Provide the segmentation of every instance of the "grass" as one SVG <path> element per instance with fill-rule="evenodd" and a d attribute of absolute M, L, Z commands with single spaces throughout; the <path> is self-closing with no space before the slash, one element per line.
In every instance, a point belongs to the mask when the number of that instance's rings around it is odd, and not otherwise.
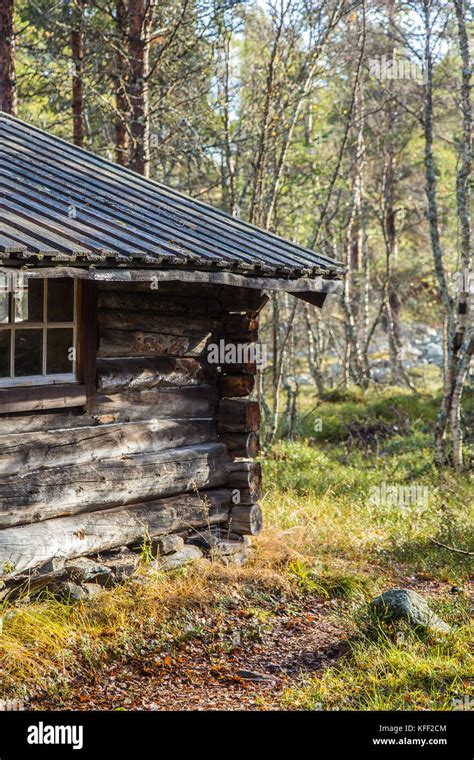
<path fill-rule="evenodd" d="M 340 400 L 324 401 L 303 417 L 298 441 L 277 443 L 264 459 L 265 482 L 273 484 L 264 501 L 267 523 L 272 529 L 270 536 L 282 528 L 286 537 L 301 552 L 324 558 L 338 558 L 363 565 L 368 562 L 382 565 L 386 569 L 401 569 L 408 574 L 422 573 L 434 578 L 455 583 L 465 580 L 472 569 L 469 558 L 434 546 L 430 539 L 462 549 L 472 547 L 474 536 L 473 523 L 472 474 L 459 476 L 449 471 L 438 471 L 433 462 L 432 433 L 438 402 L 437 396 L 419 396 L 392 390 L 379 395 L 348 394 Z M 382 499 L 384 490 L 396 488 L 395 498 Z M 408 498 L 398 499 L 399 489 L 409 486 Z"/>
<path fill-rule="evenodd" d="M 469 473 L 459 476 L 436 470 L 432 463 L 432 429 L 439 401 L 434 394 L 415 395 L 394 389 L 382 392 L 336 394 L 317 403 L 307 394 L 295 442 L 279 441 L 264 457 L 265 483 L 270 484 L 263 501 L 267 529 L 257 538 L 255 559 L 246 567 L 228 567 L 203 560 L 167 575 L 150 570 L 147 552 L 138 576 L 86 603 L 72 605 L 45 595 L 0 607 L 3 630 L 0 636 L 0 698 L 29 696 L 40 686 L 55 699 L 66 693 L 74 677 L 98 675 L 105 661 L 121 661 L 149 650 L 170 651 L 188 639 L 201 639 L 212 655 L 233 650 L 225 622 L 235 605 L 242 611 L 243 641 L 263 641 L 278 606 L 290 606 L 307 597 L 336 601 L 335 613 L 346 629 L 345 655 L 323 672 L 303 678 L 282 693 L 280 706 L 286 709 L 455 709 L 468 692 L 470 673 L 467 597 L 464 591 L 471 571 L 470 557 L 435 546 L 430 538 L 463 550 L 472 550 L 472 484 Z M 437 638 L 401 627 L 374 627 L 366 615 L 368 599 L 390 586 L 425 584 L 439 614 L 454 627 L 451 635 Z M 427 490 L 426 497 L 399 504 L 375 498 L 383 484 L 388 488 L 408 485 Z M 449 593 L 452 585 L 460 592 Z"/>
<path fill-rule="evenodd" d="M 452 710 L 473 701 L 474 693 L 472 689 L 472 664 L 469 660 L 468 651 L 470 638 L 467 626 L 444 640 L 430 639 L 423 641 L 407 630 L 394 640 L 382 629 L 376 638 L 361 634 L 350 643 L 349 652 L 335 665 L 327 669 L 321 678 L 306 678 L 295 687 L 285 692 L 281 704 L 288 709 L 319 710 Z"/>
<path fill-rule="evenodd" d="M 285 691 L 281 704 L 288 709 L 317 710 L 448 710 L 472 708 L 474 700 L 471 645 L 472 633 L 469 624 L 469 598 L 467 594 L 460 594 L 433 605 L 437 612 L 452 624 L 452 632 L 447 635 L 412 629 L 404 622 L 388 624 L 373 621 L 362 608 L 350 619 L 353 627 L 346 654 L 318 678 L 302 678 L 299 684 Z"/>

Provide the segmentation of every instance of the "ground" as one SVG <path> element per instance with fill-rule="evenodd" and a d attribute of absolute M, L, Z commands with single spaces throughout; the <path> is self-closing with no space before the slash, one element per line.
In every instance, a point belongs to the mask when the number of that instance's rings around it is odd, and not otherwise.
<path fill-rule="evenodd" d="M 225 566 L 205 560 L 166 575 L 144 566 L 126 585 L 104 592 L 91 602 L 72 605 L 47 596 L 4 606 L 0 667 L 3 697 L 22 699 L 32 709 L 185 709 L 189 710 L 356 709 L 472 709 L 472 662 L 469 658 L 469 581 L 472 545 L 472 484 L 468 470 L 462 477 L 432 467 L 431 432 L 438 401 L 433 395 L 394 391 L 382 393 L 348 394 L 316 402 L 308 396 L 308 412 L 301 418 L 296 441 L 280 441 L 265 453 L 266 483 L 271 483 L 263 501 L 267 528 L 255 542 L 253 557 L 247 567 Z M 424 595 L 453 631 L 448 635 L 435 635 L 400 624 L 390 626 L 373 620 L 368 613 L 369 599 L 389 587 L 413 588 Z M 409 484 L 409 492 L 397 490 Z"/>

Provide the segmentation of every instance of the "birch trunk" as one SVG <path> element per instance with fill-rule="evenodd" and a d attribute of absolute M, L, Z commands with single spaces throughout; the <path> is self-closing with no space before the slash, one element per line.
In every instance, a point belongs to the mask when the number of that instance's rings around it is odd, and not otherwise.
<path fill-rule="evenodd" d="M 472 136 L 471 75 L 472 70 L 466 24 L 466 9 L 465 0 L 454 0 L 457 21 L 459 48 L 462 62 L 461 83 L 461 105 L 463 125 L 460 149 L 461 154 L 456 186 L 457 213 L 459 222 L 462 270 L 457 308 L 454 318 L 452 350 L 454 370 L 450 420 L 453 449 L 453 464 L 457 472 L 461 470 L 463 463 L 461 413 L 461 403 L 463 388 L 468 372 L 474 348 L 474 332 L 471 327 L 470 335 L 466 335 L 470 312 L 470 283 L 472 267 L 472 255 L 470 205 L 470 180 L 472 168 L 471 154 Z"/>

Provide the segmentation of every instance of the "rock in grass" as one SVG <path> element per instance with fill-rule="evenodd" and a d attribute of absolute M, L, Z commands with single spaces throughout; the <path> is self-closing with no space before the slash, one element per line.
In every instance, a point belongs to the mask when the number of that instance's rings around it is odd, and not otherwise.
<path fill-rule="evenodd" d="M 157 560 L 157 567 L 162 570 L 167 571 L 175 569 L 187 564 L 192 561 L 203 557 L 202 551 L 197 547 L 190 545 L 185 545 L 182 550 L 165 556 L 161 560 Z"/>
<path fill-rule="evenodd" d="M 69 561 L 66 565 L 69 579 L 78 584 L 85 583 L 94 583 L 105 586 L 111 582 L 112 576 L 112 570 L 108 567 L 85 557 L 80 557 Z"/>
<path fill-rule="evenodd" d="M 87 600 L 97 596 L 103 592 L 102 587 L 96 583 L 84 583 L 80 584 L 70 581 L 68 581 L 57 585 L 52 591 L 56 597 L 70 603 L 75 603 Z"/>
<path fill-rule="evenodd" d="M 174 534 L 169 534 L 153 540 L 152 545 L 152 552 L 154 556 L 159 555 L 167 555 L 176 552 L 182 551 L 185 545 L 182 537 Z"/>
<path fill-rule="evenodd" d="M 405 620 L 415 627 L 419 626 L 424 628 L 443 633 L 448 633 L 452 629 L 432 611 L 424 598 L 415 591 L 407 589 L 391 589 L 386 591 L 371 601 L 369 607 L 371 611 L 381 618 L 386 620 L 393 621 L 399 619 Z"/>

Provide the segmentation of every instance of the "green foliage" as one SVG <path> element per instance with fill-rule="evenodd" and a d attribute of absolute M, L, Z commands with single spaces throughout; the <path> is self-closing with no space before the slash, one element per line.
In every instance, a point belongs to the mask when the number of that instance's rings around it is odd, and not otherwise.
<path fill-rule="evenodd" d="M 322 432 L 293 442 L 278 442 L 264 460 L 265 482 L 272 485 L 264 503 L 267 523 L 279 525 L 289 531 L 301 529 L 306 548 L 311 554 L 326 557 L 342 556 L 358 562 L 401 563 L 409 573 L 415 572 L 453 581 L 467 577 L 470 570 L 469 557 L 446 550 L 432 543 L 431 538 L 450 546 L 469 549 L 474 541 L 472 522 L 472 485 L 469 473 L 459 476 L 437 470 L 432 461 L 432 428 L 438 400 L 435 395 L 419 396 L 394 390 L 380 396 L 372 392 L 338 401 L 323 401 L 312 414 L 322 419 Z M 409 492 L 412 497 L 409 503 L 377 503 L 375 496 L 384 485 L 388 487 L 422 489 Z M 367 433 L 382 422 L 384 426 L 376 447 Z M 362 432 L 360 436 L 352 437 L 358 426 Z M 310 431 L 311 423 L 309 416 L 304 423 Z M 417 492 L 427 498 L 417 498 Z"/>
<path fill-rule="evenodd" d="M 299 687 L 286 691 L 282 706 L 291 709 L 316 710 L 457 710 L 473 696 L 471 682 L 472 660 L 469 656 L 469 643 L 472 632 L 465 626 L 449 637 L 424 641 L 408 630 L 398 633 L 395 638 L 386 631 L 380 630 L 376 638 L 360 632 L 359 637 L 350 643 L 348 653 L 333 666 L 327 669 L 320 678 L 314 677 L 305 677 Z"/>

